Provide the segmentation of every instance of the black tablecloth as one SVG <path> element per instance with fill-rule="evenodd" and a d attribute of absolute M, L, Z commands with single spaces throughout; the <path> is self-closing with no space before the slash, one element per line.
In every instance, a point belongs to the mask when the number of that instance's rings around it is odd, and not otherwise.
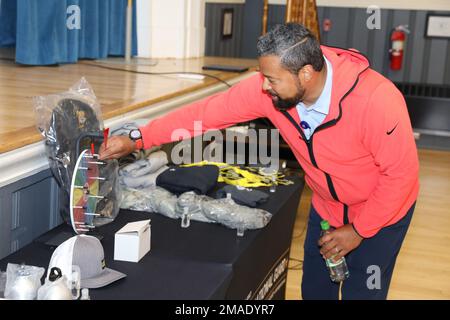
<path fill-rule="evenodd" d="M 104 248 L 107 267 L 123 272 L 127 277 L 100 289 L 90 290 L 91 299 L 234 299 L 257 298 L 284 298 L 284 291 L 287 272 L 287 261 L 297 209 L 304 183 L 303 178 L 293 177 L 294 185 L 278 187 L 276 193 L 270 193 L 269 201 L 259 207 L 272 213 L 273 217 L 268 225 L 262 229 L 245 231 L 244 237 L 237 237 L 236 230 L 229 229 L 221 225 L 192 221 L 190 227 L 185 229 L 181 228 L 179 219 L 175 220 L 155 213 L 151 213 L 122 210 L 114 222 L 98 228 L 98 233 L 103 236 L 102 243 Z M 151 219 L 151 251 L 137 263 L 117 261 L 113 261 L 114 243 L 114 233 L 129 222 Z M 44 244 L 47 240 L 62 232 L 70 232 L 70 226 L 62 225 L 49 232 L 24 248 L 0 261 L 0 268 L 5 271 L 7 263 L 23 263 L 47 268 L 54 248 Z"/>

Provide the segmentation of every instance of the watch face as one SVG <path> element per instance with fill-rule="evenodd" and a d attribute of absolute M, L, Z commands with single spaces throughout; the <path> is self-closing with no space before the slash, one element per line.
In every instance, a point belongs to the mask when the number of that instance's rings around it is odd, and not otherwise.
<path fill-rule="evenodd" d="M 135 129 L 133 130 L 131 130 L 130 133 L 130 137 L 134 140 L 140 139 L 141 137 L 141 132 L 139 130 Z"/>

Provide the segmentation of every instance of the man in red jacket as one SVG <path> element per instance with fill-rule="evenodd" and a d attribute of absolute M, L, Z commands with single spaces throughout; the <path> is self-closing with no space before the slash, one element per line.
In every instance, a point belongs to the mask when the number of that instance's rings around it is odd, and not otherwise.
<path fill-rule="evenodd" d="M 330 280 L 323 257 L 335 259 L 346 257 L 351 277 L 342 284 L 342 298 L 347 299 L 386 299 L 397 255 L 411 220 L 419 189 L 417 152 L 405 101 L 392 82 L 370 68 L 369 60 L 357 51 L 321 46 L 309 30 L 298 24 L 289 23 L 275 27 L 258 41 L 260 73 L 243 81 L 226 91 L 183 107 L 130 133 L 130 137 L 111 137 L 106 150 L 102 145 L 100 152 L 101 158 L 118 158 L 138 149 L 171 142 L 174 130 L 182 128 L 194 134 L 194 121 L 202 121 L 202 131 L 225 128 L 235 124 L 263 117 L 270 119 L 288 144 L 305 172 L 306 181 L 313 192 L 312 203 L 304 247 L 302 293 L 303 299 L 338 299 L 340 286 Z M 336 229 L 320 239 L 320 223 L 323 218 Z"/>

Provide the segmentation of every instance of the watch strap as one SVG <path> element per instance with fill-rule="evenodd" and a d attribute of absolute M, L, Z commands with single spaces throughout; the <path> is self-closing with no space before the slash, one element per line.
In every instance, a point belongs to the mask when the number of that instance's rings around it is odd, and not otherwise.
<path fill-rule="evenodd" d="M 136 150 L 140 150 L 143 149 L 143 141 L 142 139 L 139 139 L 135 140 L 135 142 Z"/>

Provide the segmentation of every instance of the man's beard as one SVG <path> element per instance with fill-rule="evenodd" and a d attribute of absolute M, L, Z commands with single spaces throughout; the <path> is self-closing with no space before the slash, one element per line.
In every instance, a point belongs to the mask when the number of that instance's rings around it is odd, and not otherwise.
<path fill-rule="evenodd" d="M 271 96 L 273 104 L 277 109 L 282 111 L 287 110 L 288 110 L 294 107 L 303 100 L 305 92 L 305 89 L 301 87 L 300 83 L 297 83 L 297 91 L 296 95 L 292 98 L 286 99 L 281 99 L 281 97 L 274 92 L 272 91 L 268 91 L 268 94 Z"/>

